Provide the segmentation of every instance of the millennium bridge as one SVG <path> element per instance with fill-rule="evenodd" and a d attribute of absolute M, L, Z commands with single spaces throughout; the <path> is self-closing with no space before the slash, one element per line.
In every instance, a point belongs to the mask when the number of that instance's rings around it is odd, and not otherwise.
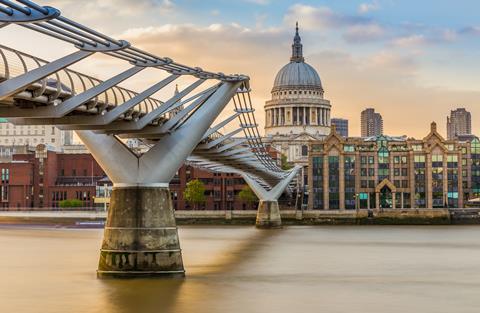
<path fill-rule="evenodd" d="M 281 223 L 277 199 L 285 192 L 290 192 L 298 171 L 297 167 L 289 171 L 282 170 L 271 157 L 262 142 L 251 101 L 249 77 L 245 75 L 216 73 L 178 63 L 167 57 L 160 57 L 138 48 L 124 40 L 118 40 L 63 16 L 59 9 L 24 0 L 11 1 L 0 0 L 0 29 L 8 33 L 12 24 L 74 46 L 74 52 L 50 62 L 0 44 L 0 116 L 17 125 L 54 125 L 64 130 L 74 130 L 110 178 L 114 185 L 100 255 L 98 277 L 183 276 L 185 272 L 169 188 L 169 183 L 184 162 L 211 171 L 240 174 L 259 198 L 256 226 L 261 228 L 280 227 Z M 128 65 L 128 69 L 103 81 L 69 68 L 78 62 L 102 53 L 102 59 L 114 58 Z M 147 69 L 158 72 L 154 77 L 163 77 L 143 90 L 136 92 L 120 86 L 126 79 L 137 79 L 137 74 Z M 187 86 L 165 101 L 154 97 L 174 82 Z M 137 139 L 149 148 L 146 152 L 139 154 L 128 148 L 124 141 L 130 138 Z M 227 126 L 234 130 L 227 133 L 219 131 Z"/>

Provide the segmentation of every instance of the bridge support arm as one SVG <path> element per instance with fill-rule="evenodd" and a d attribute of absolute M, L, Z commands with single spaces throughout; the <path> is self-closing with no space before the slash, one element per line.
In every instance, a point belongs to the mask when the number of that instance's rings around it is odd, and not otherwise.
<path fill-rule="evenodd" d="M 243 175 L 244 179 L 259 199 L 259 204 L 257 212 L 256 224 L 257 228 L 277 228 L 282 226 L 281 217 L 278 203 L 278 199 L 289 184 L 296 176 L 300 167 L 295 167 L 288 175 L 281 180 L 278 184 L 268 191 L 255 180 L 247 175 Z"/>

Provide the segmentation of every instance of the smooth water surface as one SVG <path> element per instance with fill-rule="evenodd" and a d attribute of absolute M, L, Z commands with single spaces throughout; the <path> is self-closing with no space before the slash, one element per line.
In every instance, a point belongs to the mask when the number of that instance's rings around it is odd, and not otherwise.
<path fill-rule="evenodd" d="M 447 313 L 480 312 L 480 227 L 474 226 L 389 227 L 377 226 L 337 227 L 289 227 L 279 230 L 257 230 L 252 227 L 180 227 L 180 237 L 187 274 L 186 279 L 152 280 L 98 280 L 95 273 L 103 230 L 11 228 L 0 228 L 0 312 L 19 313 L 79 312 L 126 313 L 160 312 L 164 313 L 265 312 L 356 312 Z"/>

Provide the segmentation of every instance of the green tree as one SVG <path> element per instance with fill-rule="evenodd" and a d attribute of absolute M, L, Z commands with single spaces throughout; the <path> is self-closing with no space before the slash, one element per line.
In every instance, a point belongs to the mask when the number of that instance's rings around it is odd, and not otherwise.
<path fill-rule="evenodd" d="M 283 154 L 281 156 L 281 168 L 284 170 L 288 170 L 294 167 L 293 166 L 293 165 L 287 161 L 287 156 Z"/>
<path fill-rule="evenodd" d="M 59 206 L 62 208 L 67 208 L 82 207 L 83 205 L 83 201 L 76 199 L 67 199 L 59 202 Z"/>
<path fill-rule="evenodd" d="M 186 201 L 194 205 L 194 209 L 197 209 L 198 204 L 204 203 L 206 199 L 205 194 L 205 188 L 204 183 L 197 179 L 195 179 L 187 183 L 186 188 L 183 195 Z"/>
<path fill-rule="evenodd" d="M 238 195 L 241 200 L 250 204 L 251 205 L 258 201 L 258 198 L 251 188 L 247 185 L 245 185 L 242 189 Z"/>

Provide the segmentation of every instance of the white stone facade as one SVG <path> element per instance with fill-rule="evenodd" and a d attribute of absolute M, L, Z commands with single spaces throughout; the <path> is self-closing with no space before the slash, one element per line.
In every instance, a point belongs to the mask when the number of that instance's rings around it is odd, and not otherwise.
<path fill-rule="evenodd" d="M 54 147 L 59 150 L 64 145 L 72 144 L 72 137 L 73 135 L 71 131 L 62 131 L 53 126 L 47 125 L 16 125 L 6 122 L 0 122 L 0 145 L 6 146 L 21 145 L 28 145 L 34 147 L 40 144 L 45 144 Z"/>

